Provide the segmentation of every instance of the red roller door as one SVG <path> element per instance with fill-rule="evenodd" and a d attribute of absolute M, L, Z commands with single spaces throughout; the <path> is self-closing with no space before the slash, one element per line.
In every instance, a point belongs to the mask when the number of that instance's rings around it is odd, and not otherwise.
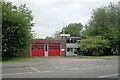
<path fill-rule="evenodd" d="M 37 57 L 44 56 L 44 44 L 32 44 L 32 57 Z"/>
<path fill-rule="evenodd" d="M 49 49 L 48 50 L 48 56 L 60 56 L 60 44 L 56 43 L 52 43 L 48 44 Z"/>

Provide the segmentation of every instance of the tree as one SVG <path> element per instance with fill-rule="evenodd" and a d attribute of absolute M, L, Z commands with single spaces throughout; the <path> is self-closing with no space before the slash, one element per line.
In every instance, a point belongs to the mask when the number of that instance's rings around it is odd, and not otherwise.
<path fill-rule="evenodd" d="M 91 52 L 93 53 L 90 55 L 99 55 L 103 54 L 102 50 L 106 48 L 107 48 L 111 47 L 109 46 L 110 44 L 109 40 L 104 39 L 102 36 L 97 36 L 93 37 L 87 37 L 86 39 L 78 40 L 77 42 L 80 46 L 80 50 L 83 51 L 87 52 L 88 55 L 90 51 Z"/>
<path fill-rule="evenodd" d="M 33 26 L 32 19 L 33 21 L 33 16 L 31 14 L 32 12 L 25 6 L 27 5 L 22 5 L 18 7 L 14 5 L 13 6 L 11 2 L 7 2 L 3 1 L 2 4 L 2 49 L 3 53 L 7 53 L 7 54 L 15 52 L 16 53 L 23 51 L 30 45 L 32 39 L 31 28 Z"/>
<path fill-rule="evenodd" d="M 98 36 L 100 35 L 104 37 L 110 41 L 111 45 L 111 49 L 118 50 L 117 46 L 120 41 L 118 39 L 118 35 L 119 37 L 118 32 L 118 20 L 119 22 L 118 17 L 119 19 L 120 15 L 117 14 L 120 13 L 118 10 L 118 6 L 111 3 L 111 4 L 108 5 L 110 6 L 102 7 L 98 8 L 94 10 L 93 11 L 92 15 L 87 28 L 84 33 L 84 36 Z"/>
<path fill-rule="evenodd" d="M 48 39 L 53 39 L 53 37 L 52 36 L 48 36 L 44 39 L 50 40 Z"/>
<path fill-rule="evenodd" d="M 118 53 L 120 53 L 120 0 L 118 3 L 118 10 L 117 14 L 118 16 L 117 23 L 118 31 L 117 29 L 118 33 L 117 31 L 118 36 L 117 41 L 118 46 L 117 44 Z"/>
<path fill-rule="evenodd" d="M 81 23 L 72 23 L 67 26 L 62 28 L 61 35 L 62 33 L 66 34 L 70 34 L 72 36 L 81 36 L 81 32 L 80 31 L 82 30 L 83 26 Z"/>
<path fill-rule="evenodd" d="M 2 10 L 0 10 L 0 51 L 2 51 Z M 0 5 L 0 9 L 2 9 L 2 5 Z M 2 1 L 0 1 L 0 4 L 2 4 Z"/>
<path fill-rule="evenodd" d="M 61 32 L 59 31 L 57 31 L 53 34 L 54 38 L 56 38 L 60 37 Z"/>

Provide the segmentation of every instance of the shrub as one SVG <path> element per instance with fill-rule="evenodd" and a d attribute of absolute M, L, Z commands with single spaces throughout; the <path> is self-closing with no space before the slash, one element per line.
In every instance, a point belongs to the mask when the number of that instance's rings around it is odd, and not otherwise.
<path fill-rule="evenodd" d="M 94 37 L 86 37 L 86 39 L 78 40 L 77 42 L 80 46 L 80 50 L 85 52 L 92 52 L 91 56 L 92 55 L 103 55 L 104 53 L 102 50 L 110 47 L 110 43 L 109 40 L 104 39 L 102 36 L 96 36 Z M 89 54 L 90 53 L 88 53 L 88 54 Z M 86 53 L 86 55 L 87 55 L 87 54 Z"/>

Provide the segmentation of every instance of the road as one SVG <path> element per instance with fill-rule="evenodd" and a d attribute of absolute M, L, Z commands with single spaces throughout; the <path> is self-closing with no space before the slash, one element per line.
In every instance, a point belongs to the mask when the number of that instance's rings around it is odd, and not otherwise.
<path fill-rule="evenodd" d="M 82 59 L 70 58 L 66 58 L 61 57 L 57 58 L 45 58 L 50 62 L 41 65 L 33 66 L 13 68 L 4 68 L 3 66 L 2 71 L 2 77 L 5 78 L 118 78 L 118 59 Z"/>

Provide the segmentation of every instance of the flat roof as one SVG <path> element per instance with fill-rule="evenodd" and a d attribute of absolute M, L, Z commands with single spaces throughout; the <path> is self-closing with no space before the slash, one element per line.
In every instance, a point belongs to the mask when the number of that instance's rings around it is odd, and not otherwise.
<path fill-rule="evenodd" d="M 37 39 L 32 42 L 34 43 L 58 43 L 65 42 L 65 40 L 47 40 L 41 39 Z"/>

